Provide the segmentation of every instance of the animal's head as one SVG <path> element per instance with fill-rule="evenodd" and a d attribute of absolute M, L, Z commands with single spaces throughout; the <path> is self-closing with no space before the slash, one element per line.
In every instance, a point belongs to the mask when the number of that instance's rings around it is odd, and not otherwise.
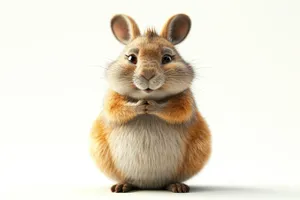
<path fill-rule="evenodd" d="M 194 78 L 194 72 L 191 66 L 183 60 L 175 48 L 175 46 L 184 40 L 188 34 L 191 26 L 191 20 L 186 14 L 178 14 L 169 19 L 164 26 L 160 34 L 158 34 L 152 29 L 146 30 L 145 34 L 141 35 L 138 27 L 134 20 L 130 17 L 125 15 L 117 15 L 112 18 L 111 23 L 111 28 L 114 35 L 120 42 L 126 45 L 118 59 L 109 66 L 106 72 L 107 79 L 111 88 L 120 94 L 132 97 L 138 99 L 160 99 L 172 95 L 177 94 L 189 88 Z"/>

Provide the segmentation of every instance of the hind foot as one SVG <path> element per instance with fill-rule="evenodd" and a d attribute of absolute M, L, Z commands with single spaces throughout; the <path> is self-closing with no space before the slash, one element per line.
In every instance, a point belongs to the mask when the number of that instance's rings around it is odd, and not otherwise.
<path fill-rule="evenodd" d="M 166 189 L 174 193 L 185 193 L 189 192 L 190 189 L 189 186 L 186 185 L 182 183 L 173 183 L 175 184 L 171 184 L 166 187 Z"/>
<path fill-rule="evenodd" d="M 134 188 L 131 184 L 125 183 L 119 183 L 117 184 L 116 184 L 111 187 L 111 191 L 117 193 L 123 193 L 128 192 L 133 190 Z"/>

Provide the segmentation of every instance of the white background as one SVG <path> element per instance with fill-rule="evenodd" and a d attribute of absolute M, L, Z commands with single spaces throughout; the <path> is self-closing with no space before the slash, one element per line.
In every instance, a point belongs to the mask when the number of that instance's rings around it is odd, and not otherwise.
<path fill-rule="evenodd" d="M 247 1 L 228 0 L 192 1 L 185 0 L 133 1 L 61 0 L 41 1 L 1 0 L 0 5 L 0 195 L 1 199 L 65 199 L 150 198 L 186 198 L 205 199 L 218 198 L 222 199 L 243 198 L 300 198 L 299 124 L 300 102 L 299 86 L 300 78 L 300 1 L 251 0 Z M 109 187 L 113 183 L 98 171 L 88 154 L 88 136 L 91 125 L 101 109 L 104 95 L 107 85 L 104 78 L 104 67 L 118 56 L 123 47 L 113 36 L 109 26 L 111 17 L 117 13 L 124 13 L 132 16 L 143 31 L 146 27 L 155 26 L 159 32 L 162 26 L 171 15 L 178 13 L 186 13 L 192 18 L 192 28 L 190 34 L 184 42 L 177 47 L 183 58 L 192 63 L 197 72 L 197 78 L 192 86 L 200 110 L 211 127 L 213 138 L 213 152 L 210 162 L 202 172 L 187 183 L 194 187 L 193 193 L 180 195 L 163 192 L 139 192 L 127 194 L 110 194 Z"/>

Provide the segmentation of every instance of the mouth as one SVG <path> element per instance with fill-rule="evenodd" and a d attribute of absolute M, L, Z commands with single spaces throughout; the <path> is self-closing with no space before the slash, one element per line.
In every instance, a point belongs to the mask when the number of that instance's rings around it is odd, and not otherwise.
<path fill-rule="evenodd" d="M 145 91 L 147 93 L 151 93 L 153 90 L 149 88 L 146 89 L 142 91 Z"/>

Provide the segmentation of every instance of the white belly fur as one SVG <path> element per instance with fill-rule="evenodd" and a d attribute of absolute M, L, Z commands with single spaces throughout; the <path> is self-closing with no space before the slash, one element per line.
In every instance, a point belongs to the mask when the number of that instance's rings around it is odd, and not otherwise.
<path fill-rule="evenodd" d="M 174 183 L 176 180 L 175 176 L 179 166 L 182 162 L 185 149 L 183 140 L 186 133 L 185 125 L 170 125 L 154 116 L 146 115 L 142 115 L 125 125 L 114 128 L 109 137 L 109 143 L 112 157 L 118 170 L 124 175 L 127 182 L 142 188 L 158 188 L 170 183 Z"/>

